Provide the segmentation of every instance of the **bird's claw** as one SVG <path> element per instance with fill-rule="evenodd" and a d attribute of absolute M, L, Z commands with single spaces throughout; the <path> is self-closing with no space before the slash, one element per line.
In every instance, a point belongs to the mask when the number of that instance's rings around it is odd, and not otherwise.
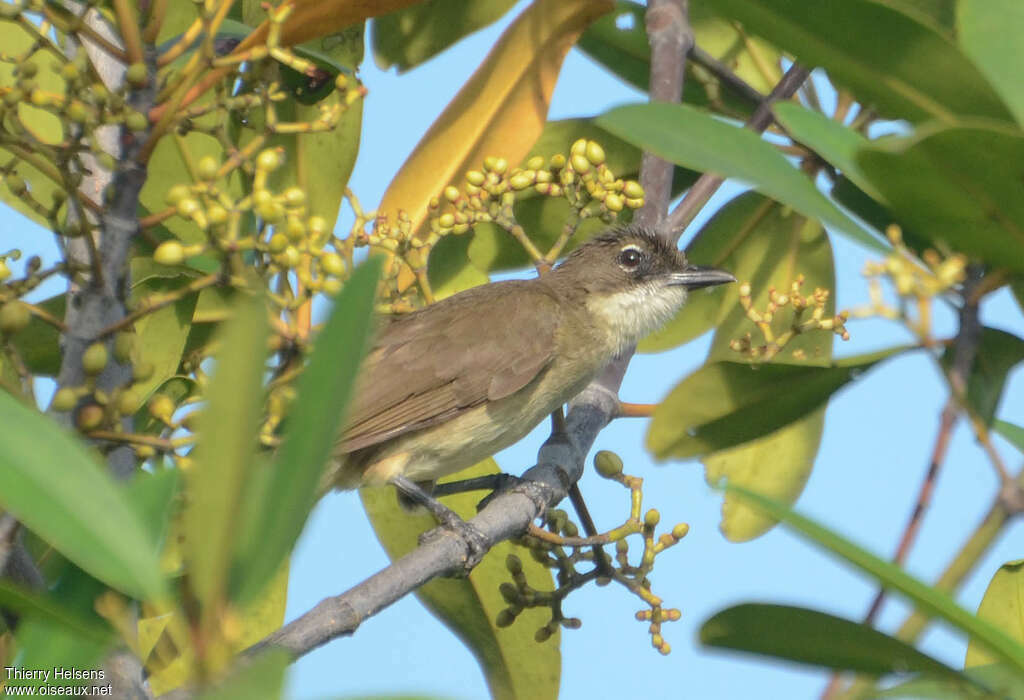
<path fill-rule="evenodd" d="M 441 525 L 422 534 L 418 540 L 421 545 L 440 537 L 451 536 L 456 537 L 466 545 L 466 558 L 461 568 L 452 573 L 458 577 L 464 577 L 481 561 L 490 548 L 491 542 L 482 532 L 470 523 L 460 518 L 453 512 L 448 511 L 452 517 L 441 517 Z"/>

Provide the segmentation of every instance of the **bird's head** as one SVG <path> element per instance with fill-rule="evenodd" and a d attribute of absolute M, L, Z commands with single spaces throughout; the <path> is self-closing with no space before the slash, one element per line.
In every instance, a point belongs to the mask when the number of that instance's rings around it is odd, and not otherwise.
<path fill-rule="evenodd" d="M 575 250 L 550 274 L 552 285 L 571 295 L 580 295 L 590 312 L 616 335 L 622 348 L 633 344 L 668 321 L 685 303 L 688 291 L 735 281 L 734 277 L 725 271 L 691 264 L 682 252 L 662 238 L 647 230 L 636 227 L 623 227 L 597 236 Z"/>

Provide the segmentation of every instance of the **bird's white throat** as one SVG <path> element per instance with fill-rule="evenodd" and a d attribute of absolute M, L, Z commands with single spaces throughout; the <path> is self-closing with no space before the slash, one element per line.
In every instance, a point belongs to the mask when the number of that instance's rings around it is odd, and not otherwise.
<path fill-rule="evenodd" d="M 605 295 L 594 295 L 587 299 L 587 307 L 597 322 L 604 326 L 609 336 L 617 339 L 616 355 L 662 326 L 676 314 L 686 301 L 687 292 L 684 286 L 669 286 L 653 281 L 634 286 L 631 290 Z"/>

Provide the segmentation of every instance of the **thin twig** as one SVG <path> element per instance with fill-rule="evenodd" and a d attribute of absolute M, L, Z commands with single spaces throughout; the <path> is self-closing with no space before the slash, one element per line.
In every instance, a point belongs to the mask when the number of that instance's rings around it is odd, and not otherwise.
<path fill-rule="evenodd" d="M 668 217 L 667 226 L 672 242 L 677 242 L 687 227 L 707 203 L 724 181 L 723 177 L 705 172 L 690 188 L 684 198 Z M 779 100 L 789 99 L 806 80 L 809 74 L 808 70 L 794 63 L 780 81 L 757 109 L 745 125 L 750 130 L 761 133 L 773 122 L 772 105 Z"/>
<path fill-rule="evenodd" d="M 104 338 L 131 325 L 136 321 L 143 317 L 204 289 L 213 286 L 222 280 L 223 275 L 218 272 L 194 280 L 189 284 L 174 291 L 161 295 L 157 301 L 149 303 L 142 307 L 126 315 L 122 318 L 99 331 L 97 338 Z"/>

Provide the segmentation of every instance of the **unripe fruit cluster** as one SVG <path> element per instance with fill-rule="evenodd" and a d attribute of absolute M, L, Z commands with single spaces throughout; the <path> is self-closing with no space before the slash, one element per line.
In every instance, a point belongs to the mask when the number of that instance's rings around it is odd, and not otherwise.
<path fill-rule="evenodd" d="M 511 216 L 509 209 L 514 202 L 516 193 L 531 191 L 544 196 L 564 197 L 581 212 L 586 208 L 590 216 L 596 215 L 609 222 L 624 208 L 639 208 L 643 203 L 643 191 L 638 182 L 618 180 L 606 164 L 606 155 L 599 143 L 580 138 L 571 147 L 569 157 L 557 153 L 548 160 L 541 156 L 530 157 L 522 167 L 510 168 L 505 158 L 485 157 L 482 170 L 469 170 L 465 176 L 465 184 L 461 190 L 454 186 L 447 186 L 442 194 L 452 210 L 436 214 L 431 220 L 431 231 L 437 235 L 460 234 L 469 230 L 474 224 L 484 222 L 499 222 Z"/>

